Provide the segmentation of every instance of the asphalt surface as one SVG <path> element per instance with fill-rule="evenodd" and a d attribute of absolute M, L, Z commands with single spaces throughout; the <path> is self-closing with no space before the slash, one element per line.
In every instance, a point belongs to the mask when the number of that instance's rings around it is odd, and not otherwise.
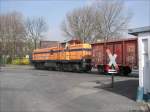
<path fill-rule="evenodd" d="M 122 77 L 116 76 L 115 81 L 114 88 L 110 88 L 111 78 L 112 77 L 108 76 L 100 75 L 96 73 L 79 73 L 61 72 L 55 71 L 39 70 L 35 70 L 29 66 L 5 66 L 0 72 L 0 112 L 141 112 L 141 109 L 139 105 L 135 100 L 136 96 L 136 90 L 138 83 L 138 78 L 128 77 Z"/>

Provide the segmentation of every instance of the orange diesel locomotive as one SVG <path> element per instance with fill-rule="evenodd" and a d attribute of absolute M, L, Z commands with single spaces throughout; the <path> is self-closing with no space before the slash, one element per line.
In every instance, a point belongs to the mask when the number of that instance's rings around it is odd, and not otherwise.
<path fill-rule="evenodd" d="M 36 67 L 34 68 L 41 69 L 46 69 L 44 68 L 50 69 L 64 71 L 74 71 L 78 72 L 82 71 L 86 72 L 90 71 L 92 67 L 91 66 L 91 45 L 89 44 L 81 43 L 80 41 L 76 40 L 72 40 L 66 43 L 61 43 L 57 45 L 59 46 L 54 47 L 38 49 L 34 50 L 32 54 L 32 64 Z"/>

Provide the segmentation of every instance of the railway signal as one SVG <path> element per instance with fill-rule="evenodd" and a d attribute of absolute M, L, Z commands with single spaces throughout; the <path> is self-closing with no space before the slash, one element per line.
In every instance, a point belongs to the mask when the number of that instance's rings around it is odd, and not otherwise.
<path fill-rule="evenodd" d="M 111 85 L 113 89 L 114 83 L 114 74 L 117 73 L 118 67 L 118 66 L 116 62 L 117 54 L 112 55 L 112 54 L 108 48 L 106 51 L 108 55 L 109 59 L 110 60 L 108 65 L 112 68 L 108 70 L 108 73 L 110 73 L 112 77 L 112 85 Z"/>
<path fill-rule="evenodd" d="M 110 60 L 108 65 L 117 71 L 118 70 L 118 66 L 116 62 L 117 54 L 112 55 L 112 54 L 108 48 L 106 51 L 108 55 L 109 59 Z"/>

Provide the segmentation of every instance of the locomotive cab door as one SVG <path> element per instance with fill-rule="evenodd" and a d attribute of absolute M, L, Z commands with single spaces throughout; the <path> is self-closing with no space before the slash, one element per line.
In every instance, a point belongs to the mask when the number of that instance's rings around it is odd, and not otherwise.
<path fill-rule="evenodd" d="M 69 56 L 69 51 L 66 51 L 66 55 L 65 56 L 66 60 L 69 60 L 70 54 Z"/>
<path fill-rule="evenodd" d="M 65 60 L 69 60 L 70 58 L 69 48 L 69 44 L 67 43 L 66 42 L 65 51 Z"/>

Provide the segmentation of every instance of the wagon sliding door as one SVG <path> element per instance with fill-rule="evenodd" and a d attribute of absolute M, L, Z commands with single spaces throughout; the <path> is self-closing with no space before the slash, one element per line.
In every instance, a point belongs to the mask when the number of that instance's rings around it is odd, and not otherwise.
<path fill-rule="evenodd" d="M 106 62 L 105 60 L 106 63 L 104 64 L 108 64 L 110 60 L 107 53 L 106 52 L 106 48 L 107 50 L 108 48 L 113 55 L 113 51 L 114 47 L 113 49 L 113 43 L 109 43 L 111 44 L 107 44 L 105 50 L 104 50 L 106 57 L 105 55 Z"/>
<path fill-rule="evenodd" d="M 93 57 L 92 62 L 97 65 L 103 64 L 104 62 L 105 55 L 104 54 L 104 45 L 102 44 L 96 44 L 92 46 L 92 53 Z"/>
<path fill-rule="evenodd" d="M 117 43 L 115 44 L 114 45 L 114 53 L 118 55 L 117 56 L 116 61 L 118 65 L 122 65 L 123 61 L 123 44 L 121 43 Z"/>
<path fill-rule="evenodd" d="M 132 68 L 136 67 L 137 69 L 137 41 L 126 41 L 125 44 L 124 49 L 125 53 L 124 57 L 125 55 L 125 65 L 127 65 L 131 67 Z"/>

